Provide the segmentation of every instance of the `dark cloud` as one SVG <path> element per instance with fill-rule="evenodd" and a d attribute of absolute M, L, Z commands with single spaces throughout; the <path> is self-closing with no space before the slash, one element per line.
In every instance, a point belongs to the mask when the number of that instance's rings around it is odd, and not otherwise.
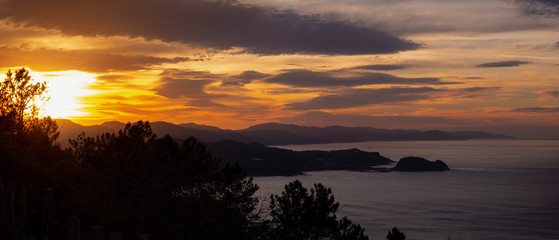
<path fill-rule="evenodd" d="M 453 82 L 443 82 L 438 78 L 405 78 L 383 73 L 373 73 L 369 72 L 365 73 L 357 73 L 340 71 L 332 72 L 318 72 L 303 69 L 299 70 L 286 70 L 285 72 L 266 78 L 264 82 L 280 84 L 296 87 L 329 87 L 342 86 L 349 87 L 378 84 L 404 84 L 408 85 L 423 84 L 441 85 L 442 84 L 453 84 Z"/>
<path fill-rule="evenodd" d="M 512 111 L 517 112 L 524 112 L 543 113 L 559 113 L 559 107 L 527 107 L 525 108 L 517 108 L 511 109 Z"/>
<path fill-rule="evenodd" d="M 559 1 L 555 0 L 514 0 L 518 5 L 523 13 L 527 15 L 531 15 L 543 17 L 555 17 L 559 16 Z"/>
<path fill-rule="evenodd" d="M 246 98 L 223 94 L 214 94 L 206 92 L 206 87 L 210 84 L 224 80 L 229 76 L 222 74 L 216 74 L 206 71 L 197 71 L 173 69 L 169 69 L 160 74 L 160 85 L 152 90 L 156 92 L 158 95 L 169 98 L 185 98 L 186 102 L 184 105 L 194 109 L 201 108 L 219 108 L 220 110 L 230 110 L 236 108 L 234 107 L 216 102 L 213 100 L 222 99 L 226 99 L 239 101 L 246 100 Z M 254 74 L 255 76 L 257 72 L 249 73 L 234 76 L 244 76 Z"/>
<path fill-rule="evenodd" d="M 215 102 L 210 99 L 206 98 L 201 98 L 203 99 L 197 99 L 189 100 L 188 103 L 185 104 L 185 106 L 192 106 L 200 108 L 221 108 L 221 109 L 225 108 L 229 108 L 229 106 L 221 104 Z"/>
<path fill-rule="evenodd" d="M 403 65 L 391 64 L 378 64 L 376 65 L 367 65 L 355 67 L 354 69 L 373 70 L 379 70 L 383 71 L 396 70 L 404 69 L 407 67 Z"/>
<path fill-rule="evenodd" d="M 449 90 L 449 92 L 452 92 L 452 97 L 457 98 L 469 99 L 486 97 L 494 95 L 493 91 L 497 91 L 501 89 L 501 87 L 471 87 L 469 88 L 460 88 L 452 90 Z"/>
<path fill-rule="evenodd" d="M 202 98 L 209 97 L 205 90 L 204 91 L 205 86 L 221 79 L 223 76 L 218 74 L 214 74 L 204 71 L 196 71 L 166 70 L 160 74 L 160 85 L 153 90 L 159 95 L 169 98 L 178 98 L 182 97 L 197 98 Z"/>
<path fill-rule="evenodd" d="M 221 86 L 225 86 L 224 87 L 228 86 L 232 86 L 241 87 L 245 85 L 246 83 L 241 82 L 243 81 L 223 81 L 221 84 Z"/>
<path fill-rule="evenodd" d="M 484 77 L 474 76 L 454 76 L 450 75 L 452 76 L 446 76 L 443 78 L 448 79 L 456 79 L 460 81 L 464 81 L 469 82 L 466 80 L 480 80 L 485 79 Z M 477 82 L 475 81 L 469 81 L 472 82 Z"/>
<path fill-rule="evenodd" d="M 146 56 L 129 56 L 105 53 L 87 50 L 73 51 L 55 50 L 41 49 L 28 51 L 16 48 L 10 48 L 0 47 L 0 67 L 27 66 L 40 71 L 80 70 L 91 72 L 107 72 L 112 70 L 121 71 L 127 71 L 148 69 L 152 66 L 167 63 L 175 63 L 190 60 L 187 58 L 165 58 Z"/>
<path fill-rule="evenodd" d="M 535 93 L 542 95 L 543 96 L 555 98 L 559 98 L 559 91 L 557 90 L 542 90 L 544 91 L 539 91 Z"/>
<path fill-rule="evenodd" d="M 395 88 L 373 89 L 354 89 L 346 91 L 336 95 L 329 95 L 321 96 L 302 102 L 286 104 L 287 109 L 304 110 L 327 109 L 338 109 L 356 107 L 377 104 L 394 103 L 398 103 L 414 101 L 428 99 L 432 98 L 430 94 L 441 90 L 428 87 L 424 87 L 420 88 Z"/>
<path fill-rule="evenodd" d="M 455 76 L 452 75 L 444 77 L 447 79 L 451 79 L 466 80 L 477 80 L 484 79 L 483 77 L 475 76 Z"/>
<path fill-rule="evenodd" d="M 527 64 L 531 64 L 531 62 L 523 61 L 502 61 L 498 62 L 493 62 L 476 65 L 476 67 L 485 68 L 489 68 L 508 67 L 514 67 Z"/>
<path fill-rule="evenodd" d="M 396 87 L 391 88 L 371 89 L 350 89 L 342 91 L 337 94 L 333 94 L 316 97 L 306 101 L 286 104 L 287 109 L 304 110 L 338 109 L 355 107 L 378 104 L 393 104 L 415 102 L 413 101 L 432 99 L 442 97 L 448 97 L 466 99 L 485 97 L 490 96 L 492 92 L 501 89 L 500 87 L 478 87 L 450 89 L 442 88 L 422 87 L 418 88 Z"/>
<path fill-rule="evenodd" d="M 318 54 L 341 54 L 345 55 L 393 53 L 419 48 L 420 44 L 405 40 L 375 29 L 355 26 L 347 22 L 335 21 L 322 21 L 318 16 L 304 16 L 288 11 L 281 11 L 243 4 L 233 1 L 217 1 L 195 0 L 184 1 L 174 0 L 161 1 L 151 0 L 109 0 L 87 1 L 65 0 L 5 0 L 0 2 L 0 19 L 7 18 L 16 23 L 58 30 L 69 35 L 102 36 L 116 36 L 144 37 L 148 39 L 159 39 L 170 42 L 180 42 L 220 50 L 241 47 L 258 54 L 290 54 L 295 53 Z"/>
<path fill-rule="evenodd" d="M 464 88 L 458 89 L 458 91 L 463 92 L 479 92 L 483 91 L 496 90 L 501 89 L 501 87 L 472 87 L 468 88 Z"/>
<path fill-rule="evenodd" d="M 252 82 L 252 81 L 262 79 L 271 75 L 267 74 L 266 74 L 255 71 L 249 70 L 251 71 L 246 71 L 238 75 L 234 75 L 229 78 L 229 80 L 227 80 L 223 81 L 221 85 L 224 86 L 243 86 Z"/>
<path fill-rule="evenodd" d="M 249 71 L 245 71 L 242 73 L 238 75 L 231 76 L 231 78 L 235 79 L 239 79 L 245 81 L 251 81 L 264 78 L 270 75 L 268 74 L 266 74 L 251 70 Z"/>
<path fill-rule="evenodd" d="M 198 80 L 180 79 L 171 78 L 167 77 L 164 77 L 160 79 L 163 84 L 155 89 L 158 94 L 169 98 L 190 97 L 198 97 L 205 94 L 204 87 L 213 81 Z"/>

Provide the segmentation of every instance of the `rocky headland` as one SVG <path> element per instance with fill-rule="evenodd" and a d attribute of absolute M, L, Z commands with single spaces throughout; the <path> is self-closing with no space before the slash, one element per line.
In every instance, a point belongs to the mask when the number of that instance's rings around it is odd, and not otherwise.
<path fill-rule="evenodd" d="M 405 157 L 401 159 L 397 163 L 394 167 L 390 168 L 374 168 L 373 171 L 389 172 L 392 171 L 415 172 L 428 171 L 449 171 L 450 169 L 447 164 L 440 160 L 430 161 L 421 157 L 415 157 L 411 156 L 409 157 Z"/>

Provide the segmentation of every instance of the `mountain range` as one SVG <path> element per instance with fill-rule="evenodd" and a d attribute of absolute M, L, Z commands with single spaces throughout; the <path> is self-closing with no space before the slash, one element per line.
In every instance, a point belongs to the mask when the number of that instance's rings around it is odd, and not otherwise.
<path fill-rule="evenodd" d="M 418 130 L 386 129 L 367 127 L 345 127 L 341 126 L 317 127 L 300 126 L 291 124 L 269 123 L 255 125 L 245 129 L 237 130 L 227 130 L 212 126 L 200 125 L 193 123 L 176 124 L 158 121 L 159 122 L 150 122 L 153 132 L 159 137 L 169 135 L 177 139 L 184 139 L 192 136 L 203 142 L 210 143 L 227 140 L 243 143 L 258 143 L 266 145 L 284 145 L 352 142 L 375 141 L 413 141 L 436 140 L 457 140 L 480 139 L 513 139 L 509 136 L 480 131 L 455 131 L 455 132 L 436 130 L 422 131 Z M 71 138 L 75 138 L 84 131 L 88 136 L 95 136 L 107 132 L 112 133 L 124 128 L 125 123 L 113 121 L 104 123 L 100 125 L 84 126 L 65 119 L 57 119 L 60 133 L 59 141 L 64 144 Z"/>

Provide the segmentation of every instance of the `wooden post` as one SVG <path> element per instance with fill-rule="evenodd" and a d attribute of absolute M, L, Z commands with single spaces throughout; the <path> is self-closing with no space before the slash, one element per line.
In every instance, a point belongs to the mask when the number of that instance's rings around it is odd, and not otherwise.
<path fill-rule="evenodd" d="M 138 239 L 141 240 L 149 240 L 149 235 L 147 234 L 140 234 Z"/>
<path fill-rule="evenodd" d="M 5 226 L 7 226 L 7 193 L 3 179 L 0 176 L 0 212 L 1 210 L 0 217 L 0 223 L 4 225 Z"/>
<path fill-rule="evenodd" d="M 94 226 L 93 225 L 92 230 L 91 240 L 104 240 L 104 228 L 101 226 Z"/>
<path fill-rule="evenodd" d="M 43 240 L 47 240 L 49 235 L 49 229 L 51 218 L 51 206 L 53 199 L 53 188 L 48 188 L 46 189 L 45 190 L 45 195 L 43 205 L 43 211 L 41 215 L 41 236 Z"/>
<path fill-rule="evenodd" d="M 21 198 L 20 202 L 21 210 L 21 235 L 23 240 L 27 240 L 28 232 L 27 210 L 27 192 L 26 187 L 21 187 Z"/>
<path fill-rule="evenodd" d="M 122 233 L 118 232 L 112 232 L 111 231 L 109 240 L 122 240 Z"/>
<path fill-rule="evenodd" d="M 8 187 L 9 195 L 9 202 L 10 222 L 10 227 L 11 239 L 14 240 L 16 239 L 15 220 L 15 182 L 13 181 L 9 181 Z"/>
<path fill-rule="evenodd" d="M 70 229 L 70 233 L 69 240 L 80 240 L 80 219 L 77 217 L 73 217 L 71 218 Z"/>
<path fill-rule="evenodd" d="M 7 227 L 10 225 L 8 225 L 7 200 L 7 191 L 4 182 L 4 181 L 0 176 L 0 225 L 3 226 L 0 230 L 0 238 L 8 238 L 8 231 Z"/>

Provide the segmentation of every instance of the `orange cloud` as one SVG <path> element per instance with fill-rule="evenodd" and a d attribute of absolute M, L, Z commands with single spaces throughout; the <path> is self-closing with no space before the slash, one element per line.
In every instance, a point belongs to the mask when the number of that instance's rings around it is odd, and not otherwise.
<path fill-rule="evenodd" d="M 72 51 L 40 49 L 36 50 L 24 50 L 17 48 L 12 48 L 0 47 L 0 67 L 24 66 L 28 66 L 39 71 L 51 71 L 74 70 L 93 72 L 124 71 L 150 69 L 148 68 L 166 63 L 175 63 L 190 60 L 187 58 L 166 58 L 146 56 L 131 56 L 106 53 L 90 50 L 74 50 Z"/>

